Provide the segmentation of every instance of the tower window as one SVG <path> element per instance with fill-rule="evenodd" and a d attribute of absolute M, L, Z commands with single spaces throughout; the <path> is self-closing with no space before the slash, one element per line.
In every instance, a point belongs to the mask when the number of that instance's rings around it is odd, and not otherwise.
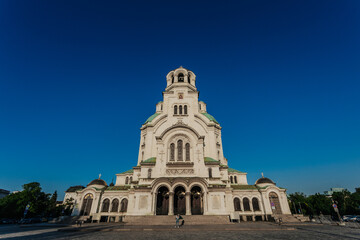
<path fill-rule="evenodd" d="M 184 76 L 181 72 L 178 76 L 178 82 L 184 82 Z"/>
<path fill-rule="evenodd" d="M 172 143 L 170 145 L 170 161 L 174 161 L 174 160 L 175 156 L 174 158 L 175 152 L 175 145 L 176 144 Z"/>
<path fill-rule="evenodd" d="M 183 161 L 183 142 L 182 140 L 178 140 L 177 144 L 178 156 L 178 161 Z"/>
<path fill-rule="evenodd" d="M 237 184 L 237 176 L 234 176 L 234 183 Z"/>
<path fill-rule="evenodd" d="M 201 111 L 201 104 L 199 104 L 199 108 Z"/>
<path fill-rule="evenodd" d="M 209 177 L 210 178 L 212 178 L 212 168 L 210 168 L 208 169 Z"/>
<path fill-rule="evenodd" d="M 125 182 L 125 184 L 128 184 L 129 179 L 130 178 L 126 177 Z"/>
<path fill-rule="evenodd" d="M 191 83 L 190 74 L 188 74 L 188 83 Z"/>
<path fill-rule="evenodd" d="M 177 105 L 175 105 L 174 108 L 174 115 L 178 114 L 177 113 Z"/>
<path fill-rule="evenodd" d="M 233 176 L 230 176 L 230 182 L 233 183 Z"/>
<path fill-rule="evenodd" d="M 187 115 L 187 105 L 185 105 L 184 108 L 184 114 Z"/>
<path fill-rule="evenodd" d="M 185 144 L 186 156 L 186 161 L 190 161 L 190 144 L 188 143 Z"/>
<path fill-rule="evenodd" d="M 182 115 L 182 106 L 180 104 L 179 109 L 179 114 Z"/>

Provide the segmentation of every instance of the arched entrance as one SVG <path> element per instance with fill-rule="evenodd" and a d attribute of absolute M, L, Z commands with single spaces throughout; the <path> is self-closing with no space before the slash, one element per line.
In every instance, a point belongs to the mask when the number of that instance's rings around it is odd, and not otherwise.
<path fill-rule="evenodd" d="M 86 216 L 90 215 L 90 213 L 92 205 L 93 199 L 93 195 L 89 193 L 87 194 L 86 194 L 83 200 L 82 207 L 80 212 L 80 216 Z"/>
<path fill-rule="evenodd" d="M 157 195 L 156 216 L 157 215 L 168 215 L 169 205 L 169 191 L 167 187 L 163 186 L 159 188 Z"/>
<path fill-rule="evenodd" d="M 202 215 L 203 213 L 203 194 L 201 188 L 198 186 L 194 186 L 191 190 L 191 214 L 194 215 Z"/>
<path fill-rule="evenodd" d="M 174 212 L 175 216 L 177 214 L 185 215 L 186 213 L 186 204 L 185 195 L 185 191 L 184 187 L 180 186 L 179 186 L 175 188 L 174 195 Z"/>
<path fill-rule="evenodd" d="M 282 214 L 280 203 L 278 196 L 275 192 L 271 192 L 269 195 L 270 204 L 272 209 L 273 214 Z"/>

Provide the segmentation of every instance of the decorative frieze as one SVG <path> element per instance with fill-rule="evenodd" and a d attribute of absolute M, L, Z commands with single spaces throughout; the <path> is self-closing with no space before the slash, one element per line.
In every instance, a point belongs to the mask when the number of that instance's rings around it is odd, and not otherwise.
<path fill-rule="evenodd" d="M 166 172 L 166 174 L 171 175 L 185 175 L 194 174 L 194 169 L 167 169 Z"/>

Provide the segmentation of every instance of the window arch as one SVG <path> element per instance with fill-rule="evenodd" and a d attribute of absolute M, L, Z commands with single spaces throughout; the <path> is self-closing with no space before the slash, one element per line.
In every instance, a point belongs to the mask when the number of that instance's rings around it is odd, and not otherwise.
<path fill-rule="evenodd" d="M 121 202 L 120 212 L 127 212 L 128 201 L 125 197 Z"/>
<path fill-rule="evenodd" d="M 212 178 L 212 168 L 208 168 L 209 179 L 210 178 Z"/>
<path fill-rule="evenodd" d="M 117 199 L 113 199 L 111 206 L 111 212 L 117 212 L 119 207 L 119 200 Z"/>
<path fill-rule="evenodd" d="M 125 182 L 125 184 L 129 184 L 129 179 L 130 178 L 126 177 Z"/>
<path fill-rule="evenodd" d="M 87 194 L 86 194 L 83 200 L 81 211 L 80 210 L 80 215 L 86 216 L 90 215 L 92 205 L 93 201 L 93 195 L 89 193 Z"/>
<path fill-rule="evenodd" d="M 233 183 L 233 176 L 230 176 L 230 182 Z"/>
<path fill-rule="evenodd" d="M 186 161 L 190 161 L 190 144 L 188 143 L 185 144 L 186 157 Z"/>
<path fill-rule="evenodd" d="M 237 184 L 237 176 L 234 176 L 234 183 Z"/>
<path fill-rule="evenodd" d="M 187 105 L 184 105 L 184 114 L 187 115 Z"/>
<path fill-rule="evenodd" d="M 170 145 L 170 161 L 174 161 L 175 159 L 175 145 L 176 144 L 172 143 Z"/>
<path fill-rule="evenodd" d="M 109 199 L 105 199 L 104 201 L 103 199 L 102 208 L 101 212 L 108 212 L 109 211 L 110 201 Z"/>
<path fill-rule="evenodd" d="M 184 82 L 184 74 L 182 73 L 181 72 L 178 76 L 178 82 Z"/>
<path fill-rule="evenodd" d="M 234 210 L 237 211 L 241 211 L 240 199 L 238 198 L 234 198 Z"/>
<path fill-rule="evenodd" d="M 132 175 L 129 179 L 129 184 L 131 184 L 132 180 Z"/>
<path fill-rule="evenodd" d="M 183 161 L 183 142 L 182 140 L 178 140 L 177 145 L 178 155 L 178 159 L 176 160 L 180 161 Z"/>
<path fill-rule="evenodd" d="M 174 115 L 177 115 L 177 105 L 175 105 L 174 108 Z"/>
<path fill-rule="evenodd" d="M 180 105 L 179 108 L 179 114 L 182 115 L 182 105 Z"/>
<path fill-rule="evenodd" d="M 251 211 L 250 207 L 250 203 L 248 198 L 244 197 L 246 198 L 243 199 L 244 211 Z"/>
<path fill-rule="evenodd" d="M 252 200 L 253 210 L 256 211 L 260 211 L 259 202 L 257 198 L 253 198 Z"/>
<path fill-rule="evenodd" d="M 151 178 L 152 169 L 148 169 L 148 178 Z"/>

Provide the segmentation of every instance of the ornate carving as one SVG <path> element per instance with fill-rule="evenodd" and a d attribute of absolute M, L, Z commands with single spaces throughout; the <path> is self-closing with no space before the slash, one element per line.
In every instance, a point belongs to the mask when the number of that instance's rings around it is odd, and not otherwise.
<path fill-rule="evenodd" d="M 166 172 L 168 175 L 181 175 L 194 174 L 194 170 L 192 169 L 167 169 Z"/>

